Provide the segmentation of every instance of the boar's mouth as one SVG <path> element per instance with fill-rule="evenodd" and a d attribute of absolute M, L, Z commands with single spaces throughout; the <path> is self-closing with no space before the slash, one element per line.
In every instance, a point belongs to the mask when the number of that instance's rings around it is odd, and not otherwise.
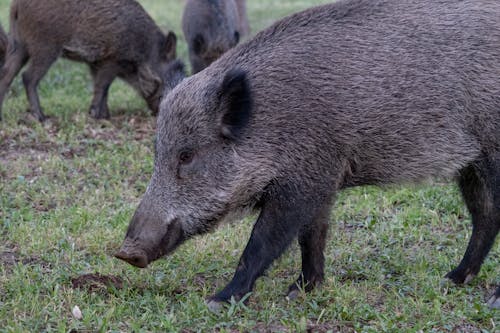
<path fill-rule="evenodd" d="M 151 247 L 151 244 L 147 244 L 143 241 L 134 240 L 127 236 L 120 249 L 114 256 L 138 268 L 145 268 L 152 262 L 174 251 L 187 238 L 181 224 L 178 220 L 174 220 L 169 225 L 164 235 L 161 239 L 158 245 Z"/>

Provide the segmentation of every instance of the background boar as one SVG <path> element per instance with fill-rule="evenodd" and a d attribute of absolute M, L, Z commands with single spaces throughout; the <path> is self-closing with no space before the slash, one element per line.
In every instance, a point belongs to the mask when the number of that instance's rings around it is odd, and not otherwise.
<path fill-rule="evenodd" d="M 238 13 L 239 21 L 239 29 L 240 37 L 247 36 L 250 32 L 250 28 L 247 13 L 246 4 L 246 0 L 233 0 L 235 1 Z"/>
<path fill-rule="evenodd" d="M 4 60 L 5 52 L 6 54 L 7 45 L 8 41 L 7 36 L 1 25 L 0 26 L 0 66 L 2 66 Z"/>
<path fill-rule="evenodd" d="M 352 0 L 319 7 L 288 17 L 260 33 L 252 40 L 228 52 L 206 70 L 185 80 L 170 93 L 162 104 L 159 117 L 154 172 L 146 192 L 131 221 L 118 257 L 140 268 L 170 252 L 188 238 L 212 230 L 225 217 L 243 208 L 257 208 L 260 212 L 231 283 L 211 298 L 211 305 L 216 306 L 234 297 L 238 299 L 251 291 L 256 280 L 294 239 L 298 238 L 302 254 L 302 273 L 289 290 L 292 297 L 299 286 L 309 291 L 324 280 L 324 250 L 330 212 L 336 193 L 342 189 L 360 185 L 416 182 L 432 177 L 456 177 L 472 218 L 473 230 L 463 261 L 446 276 L 457 284 L 466 283 L 476 276 L 500 229 L 500 5 L 497 0 L 375 0 Z M 499 287 L 489 301 L 490 306 L 500 308 L 500 291 Z"/>
<path fill-rule="evenodd" d="M 242 36 L 248 32 L 248 20 L 246 17 L 246 10 L 244 1 L 240 1 L 237 8 L 235 0 L 188 0 L 186 3 L 182 20 L 182 27 L 185 38 L 188 44 L 189 56 L 193 73 L 197 73 L 208 66 L 225 52 L 237 44 Z M 245 16 L 240 18 L 238 10 L 242 10 Z M 240 31 L 243 27 L 246 31 Z"/>
<path fill-rule="evenodd" d="M 163 89 L 162 70 L 175 57 L 176 37 L 171 31 L 167 36 L 156 26 L 152 19 L 135 0 L 111 0 L 107 1 L 93 0 L 84 1 L 72 0 L 46 0 L 42 1 L 14 0 L 11 6 L 10 21 L 11 26 L 12 50 L 8 52 L 5 62 L 0 74 L 0 106 L 13 79 L 28 60 L 31 60 L 28 68 L 23 74 L 23 79 L 32 112 L 37 119 L 43 121 L 45 117 L 40 106 L 37 90 L 38 83 L 58 57 L 62 56 L 69 59 L 87 63 L 90 67 L 94 83 L 94 95 L 90 109 L 91 116 L 95 118 L 108 118 L 107 96 L 110 85 L 116 77 L 120 77 L 134 87 L 147 102 L 150 109 L 156 114 Z"/>

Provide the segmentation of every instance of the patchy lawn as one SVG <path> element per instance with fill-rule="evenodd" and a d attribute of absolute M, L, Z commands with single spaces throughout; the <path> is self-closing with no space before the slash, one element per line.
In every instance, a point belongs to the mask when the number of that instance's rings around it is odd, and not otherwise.
<path fill-rule="evenodd" d="M 481 272 L 471 285 L 460 287 L 442 283 L 442 277 L 460 262 L 471 233 L 470 219 L 455 185 L 444 183 L 382 189 L 371 187 L 354 189 L 342 193 L 333 212 L 327 253 L 326 280 L 322 287 L 291 302 L 284 297 L 288 285 L 300 273 L 299 251 L 295 244 L 258 282 L 248 304 L 233 304 L 219 315 L 209 312 L 204 300 L 229 281 L 248 237 L 255 217 L 221 227 L 215 232 L 186 243 L 174 255 L 154 263 L 146 270 L 139 270 L 113 258 L 112 253 L 119 247 L 132 214 L 147 185 L 153 166 L 153 140 L 156 123 L 137 94 L 120 81 L 113 84 L 110 94 L 111 121 L 95 121 L 86 116 L 93 90 L 86 66 L 61 60 L 48 72 L 40 87 L 41 102 L 50 120 L 41 126 L 26 115 L 27 103 L 19 77 L 14 83 L 3 108 L 4 120 L 0 125 L 0 332 L 144 332 L 207 332 L 275 332 L 279 331 L 302 332 L 401 332 L 500 332 L 500 311 L 489 310 L 484 303 L 500 282 L 500 253 L 498 243 L 494 247 Z M 248 0 L 253 33 L 286 14 L 327 1 L 299 0 Z M 175 30 L 180 39 L 178 55 L 187 61 L 187 49 L 180 30 L 182 2 L 177 0 L 142 0 L 143 4 L 163 28 Z M 6 27 L 9 1 L 0 0 L 0 20 Z M 74 305 L 82 311 L 81 321 L 72 315 Z"/>

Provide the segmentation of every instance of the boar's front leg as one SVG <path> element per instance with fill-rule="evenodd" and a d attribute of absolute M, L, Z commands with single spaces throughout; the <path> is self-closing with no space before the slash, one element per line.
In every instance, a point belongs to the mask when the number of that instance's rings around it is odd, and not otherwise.
<path fill-rule="evenodd" d="M 274 260 L 278 258 L 297 235 L 300 229 L 306 224 L 311 223 L 318 210 L 318 203 L 307 199 L 301 192 L 286 186 L 275 186 L 264 196 L 262 209 L 257 221 L 254 226 L 250 239 L 244 251 L 232 280 L 225 288 L 209 299 L 209 307 L 216 310 L 221 303 L 230 301 L 233 296 L 236 301 L 240 299 L 253 289 L 256 279 L 261 276 Z"/>
<path fill-rule="evenodd" d="M 109 89 L 113 81 L 117 76 L 120 70 L 119 66 L 113 63 L 106 63 L 104 64 L 95 64 L 91 65 L 91 72 L 94 83 L 94 95 L 89 112 L 92 117 L 96 119 L 108 119 L 110 115 L 108 108 L 107 101 Z"/>
<path fill-rule="evenodd" d="M 331 205 L 329 200 L 328 200 L 311 223 L 303 226 L 299 233 L 298 239 L 301 250 L 302 262 L 302 271 L 296 282 L 289 286 L 288 297 L 291 299 L 296 298 L 300 289 L 309 292 L 324 281 L 324 252 L 328 231 L 328 225 L 330 214 Z"/>

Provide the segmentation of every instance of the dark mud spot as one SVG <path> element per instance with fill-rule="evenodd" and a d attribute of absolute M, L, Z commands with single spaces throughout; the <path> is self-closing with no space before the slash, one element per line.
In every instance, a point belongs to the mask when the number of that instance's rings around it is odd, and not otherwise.
<path fill-rule="evenodd" d="M 89 292 L 105 292 L 109 289 L 121 289 L 123 286 L 123 282 L 121 278 L 113 276 L 108 276 L 102 275 L 98 274 L 87 274 L 76 277 L 71 279 L 73 289 L 79 289 L 86 290 Z"/>

